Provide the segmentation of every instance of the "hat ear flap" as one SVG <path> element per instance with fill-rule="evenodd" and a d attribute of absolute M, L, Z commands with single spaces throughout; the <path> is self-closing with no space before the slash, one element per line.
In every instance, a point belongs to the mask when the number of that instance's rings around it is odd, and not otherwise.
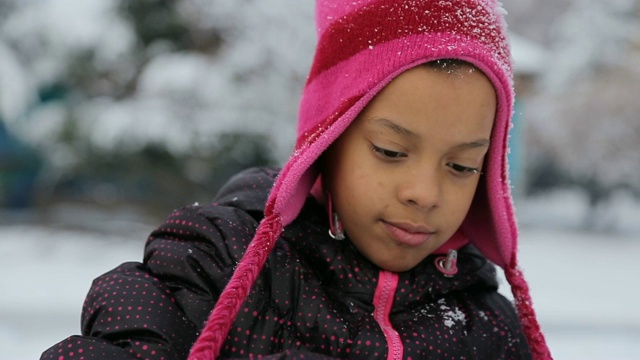
<path fill-rule="evenodd" d="M 504 269 L 505 277 L 509 283 L 514 297 L 516 309 L 528 343 L 535 360 L 552 360 L 551 354 L 533 308 L 533 304 L 528 284 L 525 280 L 521 270 L 516 266 L 512 264 Z M 514 259 L 514 264 L 517 262 Z"/>

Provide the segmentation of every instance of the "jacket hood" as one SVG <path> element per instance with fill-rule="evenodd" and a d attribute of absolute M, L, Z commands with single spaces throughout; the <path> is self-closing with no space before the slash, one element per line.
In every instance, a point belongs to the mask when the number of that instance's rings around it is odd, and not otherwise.
<path fill-rule="evenodd" d="M 261 218 L 264 211 L 269 192 L 279 172 L 279 169 L 263 167 L 261 168 L 251 168 L 243 171 L 231 177 L 218 191 L 214 199 L 214 204 L 225 206 L 230 206 L 245 210 L 250 213 L 254 212 L 259 213 Z"/>

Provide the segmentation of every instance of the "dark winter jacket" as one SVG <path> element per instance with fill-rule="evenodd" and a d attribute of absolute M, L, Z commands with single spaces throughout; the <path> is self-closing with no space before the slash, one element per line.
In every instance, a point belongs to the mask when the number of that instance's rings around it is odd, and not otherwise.
<path fill-rule="evenodd" d="M 434 256 L 430 256 L 413 269 L 400 274 L 383 271 L 363 257 L 348 241 L 336 241 L 328 236 L 328 221 L 323 206 L 310 196 L 298 218 L 285 229 L 235 320 L 221 353 L 224 358 L 257 358 L 261 355 L 280 354 L 272 358 L 294 358 L 301 354 L 315 353 L 337 358 L 386 359 L 389 348 L 402 352 L 405 359 L 530 359 L 530 353 L 512 304 L 497 292 L 495 268 L 471 245 L 461 249 L 458 258 L 459 273 L 447 278 L 434 267 Z M 175 211 L 148 239 L 143 263 L 125 263 L 95 280 L 84 304 L 82 316 L 82 336 L 73 336 L 47 350 L 40 359 L 185 359 L 222 290 L 247 247 L 261 218 L 265 200 L 277 173 L 269 169 L 253 169 L 237 176 L 223 188 L 213 204 L 202 206 L 194 205 Z"/>

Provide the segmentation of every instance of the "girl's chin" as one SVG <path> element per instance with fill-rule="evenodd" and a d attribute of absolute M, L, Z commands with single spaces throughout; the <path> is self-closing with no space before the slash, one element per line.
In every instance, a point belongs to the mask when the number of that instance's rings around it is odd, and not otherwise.
<path fill-rule="evenodd" d="M 371 248 L 372 243 L 366 248 L 361 248 L 358 243 L 352 241 L 352 243 L 361 254 L 377 266 L 382 269 L 393 272 L 403 272 L 413 269 L 436 249 L 432 249 L 418 248 L 406 246 L 399 246 L 395 243 L 391 246 L 387 246 L 383 245 L 378 248 Z M 415 255 L 421 255 L 418 257 Z"/>
<path fill-rule="evenodd" d="M 417 260 L 413 260 L 399 261 L 396 259 L 380 259 L 374 262 L 377 266 L 385 270 L 393 272 L 402 272 L 407 271 L 412 269 L 420 263 L 423 259 Z"/>

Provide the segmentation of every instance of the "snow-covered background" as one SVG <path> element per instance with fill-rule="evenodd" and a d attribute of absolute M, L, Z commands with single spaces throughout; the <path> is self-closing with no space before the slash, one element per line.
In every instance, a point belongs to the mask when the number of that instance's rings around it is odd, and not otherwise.
<path fill-rule="evenodd" d="M 0 25 L 0 118 L 4 117 L 14 131 L 46 151 L 52 163 L 62 166 L 70 160 L 55 138 L 64 129 L 62 125 L 70 114 L 82 118 L 77 131 L 100 149 L 124 148 L 134 150 L 149 142 L 162 142 L 173 152 L 182 153 L 209 147 L 212 135 L 229 130 L 251 131 L 266 134 L 274 139 L 274 150 L 280 159 L 288 156 L 295 136 L 295 127 L 291 126 L 296 115 L 300 90 L 310 64 L 315 43 L 315 31 L 310 22 L 313 18 L 313 2 L 306 1 L 271 0 L 267 1 L 185 0 L 177 2 L 170 14 L 160 13 L 156 16 L 177 16 L 193 44 L 177 50 L 175 44 L 161 38 L 143 47 L 133 21 L 123 14 L 121 1 L 108 0 L 2 0 L 10 14 Z M 82 70 L 91 75 L 81 89 L 81 105 L 70 110 L 66 103 L 75 103 L 77 98 L 37 105 L 36 90 L 54 84 L 64 84 L 83 75 Z M 220 36 L 222 45 L 198 44 L 199 38 Z M 144 22 L 157 22 L 159 27 L 177 19 L 143 18 Z M 120 91 L 128 86 L 135 88 L 124 96 Z"/>
<path fill-rule="evenodd" d="M 315 40 L 312 0 L 185 0 L 155 3 L 171 4 L 172 8 L 141 20 L 157 23 L 180 20 L 176 28 L 188 35 L 190 45 L 181 47 L 160 38 L 144 44 L 134 21 L 122 12 L 122 4 L 150 4 L 155 1 L 103 0 L 0 0 L 0 125 L 45 156 L 45 180 L 54 181 L 76 164 L 87 161 L 84 142 L 101 151 L 136 151 L 148 143 L 162 143 L 175 157 L 210 151 L 215 135 L 231 130 L 265 134 L 277 159 L 285 159 L 292 145 L 299 93 L 311 60 Z M 535 78 L 531 87 L 518 93 L 521 101 L 519 133 L 519 168 L 530 166 L 537 158 L 552 159 L 561 176 L 542 171 L 542 179 L 556 176 L 565 188 L 528 196 L 519 189 L 532 178 L 516 184 L 518 212 L 521 224 L 521 262 L 531 286 L 536 307 L 556 360 L 640 359 L 640 310 L 637 304 L 640 267 L 640 117 L 640 0 L 504 0 L 517 72 Z M 47 208 L 16 212 L 0 211 L 0 360 L 34 359 L 49 346 L 67 336 L 78 333 L 81 304 L 93 278 L 125 261 L 141 259 L 144 239 L 158 222 L 134 209 L 52 203 Z M 198 169 L 180 175 L 197 177 Z M 43 89 L 55 95 L 43 100 Z M 69 141 L 70 128 L 76 138 Z M 114 188 L 105 187 L 108 196 Z"/>

